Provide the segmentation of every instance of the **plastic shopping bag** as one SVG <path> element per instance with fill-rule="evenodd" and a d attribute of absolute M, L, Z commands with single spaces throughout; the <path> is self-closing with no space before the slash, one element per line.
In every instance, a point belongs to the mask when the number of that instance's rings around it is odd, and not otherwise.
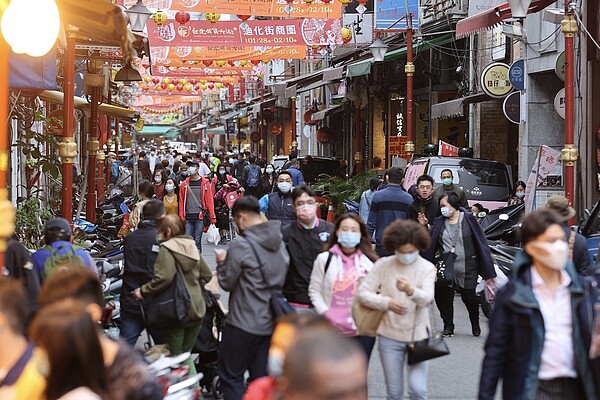
<path fill-rule="evenodd" d="M 497 276 L 488 282 L 485 281 L 484 292 L 486 299 L 489 303 L 493 303 L 496 294 L 498 289 L 499 289 L 508 283 L 508 278 L 498 266 L 494 264 L 495 271 Z"/>
<path fill-rule="evenodd" d="M 208 243 L 216 244 L 219 242 L 220 236 L 218 228 L 213 224 L 211 224 L 208 229 L 205 235 Z"/>

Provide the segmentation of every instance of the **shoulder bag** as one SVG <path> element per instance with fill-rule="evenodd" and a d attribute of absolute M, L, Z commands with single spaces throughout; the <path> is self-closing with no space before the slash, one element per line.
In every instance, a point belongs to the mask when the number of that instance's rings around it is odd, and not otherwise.
<path fill-rule="evenodd" d="M 429 327 L 427 328 L 428 338 L 418 341 L 413 340 L 416 327 L 417 318 L 420 306 L 417 306 L 415 310 L 415 316 L 411 341 L 407 347 L 407 361 L 408 365 L 412 365 L 435 358 L 448 355 L 450 352 L 440 333 L 432 335 L 429 334 Z"/>
<path fill-rule="evenodd" d="M 191 299 L 178 266 L 178 263 L 174 257 L 176 271 L 172 282 L 165 290 L 152 296 L 149 301 L 148 315 L 147 318 L 149 326 L 158 328 L 169 327 L 183 327 L 188 321 L 188 314 L 191 304 Z M 173 253 L 167 249 L 171 254 Z"/>
<path fill-rule="evenodd" d="M 196 196 L 192 189 L 191 185 L 189 183 L 188 186 L 188 192 L 196 202 L 201 208 L 202 215 L 202 219 L 204 227 L 208 227 L 211 223 L 209 210 L 201 206 L 203 206 L 203 205 Z M 202 193 L 202 189 L 204 184 L 203 180 L 206 178 L 201 178 L 201 183 L 200 187 Z"/>
<path fill-rule="evenodd" d="M 294 309 L 288 302 L 281 292 L 276 291 L 271 289 L 271 293 L 270 304 L 271 312 L 274 320 L 276 320 L 282 316 L 290 314 L 295 313 Z M 268 280 L 264 272 L 263 268 L 263 263 L 259 257 L 253 242 L 247 238 L 245 238 L 251 249 L 256 259 L 259 266 L 258 267 L 266 283 L 268 284 Z"/>
<path fill-rule="evenodd" d="M 452 285 L 454 281 L 454 261 L 456 258 L 455 248 L 458 240 L 458 236 L 461 232 L 461 227 L 460 223 L 458 228 L 452 239 L 452 247 L 450 251 L 442 253 L 435 257 L 436 274 L 437 280 L 444 284 L 448 285 Z"/>
<path fill-rule="evenodd" d="M 368 307 L 362 304 L 355 296 L 353 299 L 351 309 L 351 313 L 356 326 L 358 335 L 374 337 L 377 335 L 377 331 L 382 319 L 386 312 Z M 325 270 L 326 272 L 330 261 L 328 258 Z M 362 278 L 359 282 L 359 287 L 362 282 Z"/>

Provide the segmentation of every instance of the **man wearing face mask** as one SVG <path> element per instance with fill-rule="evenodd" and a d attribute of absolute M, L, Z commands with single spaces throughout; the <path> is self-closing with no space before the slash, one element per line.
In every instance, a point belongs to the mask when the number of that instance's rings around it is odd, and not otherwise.
<path fill-rule="evenodd" d="M 521 225 L 521 240 L 524 252 L 519 255 L 513 267 L 513 278 L 498 292 L 490 322 L 490 332 L 486 342 L 479 389 L 479 399 L 494 399 L 498 381 L 502 378 L 503 384 L 502 392 L 505 399 L 598 399 L 595 385 L 599 377 L 590 360 L 591 329 L 594 303 L 598 299 L 593 295 L 592 281 L 577 274 L 569 260 L 569 248 L 561 219 L 556 213 L 548 209 L 541 209 L 528 215 Z"/>
<path fill-rule="evenodd" d="M 232 242 L 227 252 L 220 249 L 215 250 L 218 280 L 222 288 L 230 292 L 230 307 L 222 334 L 221 350 L 219 356 L 219 375 L 221 379 L 221 389 L 226 400 L 241 400 L 246 388 L 244 377 L 245 372 L 249 371 L 251 381 L 267 375 L 267 365 L 269 348 L 274 326 L 274 321 L 270 309 L 271 294 L 282 290 L 288 268 L 289 260 L 282 238 L 280 223 L 276 221 L 262 222 L 258 201 L 251 195 L 237 200 L 232 208 L 232 215 L 242 237 Z"/>
<path fill-rule="evenodd" d="M 453 184 L 453 172 L 449 169 L 443 169 L 440 176 L 442 181 L 442 185 L 435 189 L 433 196 L 437 198 L 441 198 L 443 194 L 448 194 L 452 192 L 458 196 L 460 202 L 460 206 L 464 208 L 468 208 L 468 201 L 463 189 Z"/>
<path fill-rule="evenodd" d="M 264 195 L 259 202 L 261 210 L 265 215 L 268 220 L 280 220 L 282 227 L 285 227 L 296 220 L 296 214 L 293 209 L 292 192 L 292 177 L 288 170 L 283 170 L 278 175 L 275 188 L 276 188 L 275 192 Z"/>
<path fill-rule="evenodd" d="M 283 228 L 283 238 L 290 256 L 290 267 L 287 275 L 283 293 L 291 305 L 299 312 L 313 312 L 313 306 L 311 302 L 308 289 L 314 262 L 335 229 L 333 224 L 317 217 L 316 213 L 317 209 L 316 196 L 314 190 L 305 184 L 293 188 L 292 195 L 293 208 L 296 215 L 296 221 Z"/>
<path fill-rule="evenodd" d="M 198 250 L 202 254 L 202 235 L 205 227 L 204 220 L 204 212 L 208 213 L 211 225 L 216 223 L 216 217 L 214 209 L 214 199 L 210 181 L 200 175 L 198 170 L 199 162 L 196 160 L 189 160 L 187 163 L 189 177 L 181 183 L 179 195 L 179 216 L 185 221 L 186 227 L 186 235 L 191 236 L 195 239 Z"/>

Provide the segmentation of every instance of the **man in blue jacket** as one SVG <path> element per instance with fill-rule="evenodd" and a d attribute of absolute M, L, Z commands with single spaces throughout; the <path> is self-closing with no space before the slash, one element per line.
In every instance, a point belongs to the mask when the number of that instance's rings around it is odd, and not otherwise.
<path fill-rule="evenodd" d="M 300 169 L 300 161 L 296 158 L 295 158 L 290 161 L 290 165 L 288 169 L 292 177 L 292 185 L 293 187 L 297 187 L 301 185 L 301 184 L 305 182 L 305 179 Z"/>
<path fill-rule="evenodd" d="M 388 183 L 386 187 L 374 193 L 373 196 L 367 222 L 368 233 L 370 238 L 375 232 L 376 251 L 379 256 L 387 256 L 391 254 L 383 248 L 383 233 L 384 229 L 397 219 L 407 219 L 409 207 L 413 201 L 412 196 L 405 192 L 401 186 L 404 176 L 402 169 L 398 167 L 392 167 L 388 172 Z"/>

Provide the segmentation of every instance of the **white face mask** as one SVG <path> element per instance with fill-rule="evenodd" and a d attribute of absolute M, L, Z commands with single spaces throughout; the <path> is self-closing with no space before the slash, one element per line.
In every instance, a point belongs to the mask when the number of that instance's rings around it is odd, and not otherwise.
<path fill-rule="evenodd" d="M 410 265 L 412 264 L 418 259 L 419 255 L 419 251 L 413 251 L 415 252 L 407 253 L 402 253 L 396 252 L 395 255 L 397 259 L 401 264 L 406 265 Z"/>
<path fill-rule="evenodd" d="M 562 240 L 558 240 L 553 242 L 535 241 L 529 243 L 528 246 L 532 246 L 534 249 L 541 250 L 536 252 L 536 255 L 531 255 L 533 259 L 537 261 L 545 266 L 554 270 L 561 270 L 565 268 L 568 260 L 568 255 L 569 247 L 567 242 Z M 544 253 L 546 254 L 539 254 Z"/>

